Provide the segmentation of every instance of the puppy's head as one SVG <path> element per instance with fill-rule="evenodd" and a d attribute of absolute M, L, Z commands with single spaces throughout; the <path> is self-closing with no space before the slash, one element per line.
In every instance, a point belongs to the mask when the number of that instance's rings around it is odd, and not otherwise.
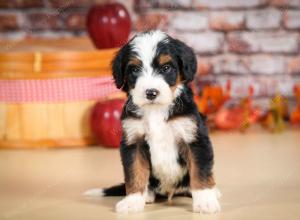
<path fill-rule="evenodd" d="M 116 86 L 131 95 L 133 101 L 137 106 L 141 107 L 149 105 L 168 105 L 172 103 L 175 98 L 179 95 L 184 85 L 192 80 L 196 71 L 197 64 L 195 55 L 192 49 L 179 40 L 174 39 L 160 31 L 151 31 L 138 34 L 119 50 L 113 62 L 113 75 Z"/>

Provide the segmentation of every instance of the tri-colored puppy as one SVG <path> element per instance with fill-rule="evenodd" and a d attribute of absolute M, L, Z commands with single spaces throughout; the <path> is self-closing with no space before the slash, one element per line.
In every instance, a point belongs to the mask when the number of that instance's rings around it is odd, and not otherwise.
<path fill-rule="evenodd" d="M 181 41 L 174 39 L 160 31 L 151 31 L 138 34 L 119 50 L 113 62 L 113 75 L 116 86 L 126 92 L 128 97 L 121 116 L 123 133 L 120 149 L 125 178 L 125 184 L 101 190 L 91 190 L 85 194 L 90 195 L 100 194 L 106 196 L 127 195 L 116 206 L 116 212 L 125 213 L 142 211 L 146 203 L 154 202 L 156 194 L 165 195 L 170 198 L 176 193 L 191 193 L 193 200 L 193 212 L 214 213 L 220 211 L 220 207 L 218 199 L 219 194 L 215 186 L 212 170 L 213 164 L 213 150 L 203 118 L 199 113 L 193 99 L 193 94 L 188 82 L 192 81 L 197 68 L 197 62 L 193 50 Z"/>

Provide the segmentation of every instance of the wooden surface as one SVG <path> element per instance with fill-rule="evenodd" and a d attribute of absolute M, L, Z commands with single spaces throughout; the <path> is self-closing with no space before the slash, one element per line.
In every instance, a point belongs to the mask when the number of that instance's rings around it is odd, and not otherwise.
<path fill-rule="evenodd" d="M 175 198 L 172 205 L 168 205 L 165 200 L 151 205 L 147 205 L 144 212 L 127 216 L 119 215 L 113 212 L 113 206 L 122 198 L 118 197 L 97 198 L 91 199 L 85 198 L 81 195 L 85 190 L 96 187 L 104 187 L 119 183 L 123 181 L 121 162 L 118 150 L 113 150 L 97 147 L 91 148 L 48 150 L 0 150 L 0 219 L 21 220 L 85 219 L 96 220 L 108 219 L 125 220 L 129 219 L 182 220 L 215 220 L 251 220 L 255 219 L 290 220 L 300 219 L 300 134 L 299 130 L 285 132 L 277 134 L 272 134 L 262 130 L 245 132 L 247 134 L 233 133 L 215 133 L 211 135 L 215 153 L 215 175 L 218 186 L 222 193 L 221 202 L 222 210 L 220 214 L 210 215 L 191 213 L 192 200 L 188 198 Z"/>

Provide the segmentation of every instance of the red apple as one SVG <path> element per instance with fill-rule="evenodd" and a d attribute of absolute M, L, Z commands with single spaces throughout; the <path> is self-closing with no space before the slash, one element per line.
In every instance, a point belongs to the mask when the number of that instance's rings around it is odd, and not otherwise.
<path fill-rule="evenodd" d="M 129 13 L 123 5 L 119 3 L 109 3 L 111 4 L 96 5 L 91 7 L 88 13 L 87 18 L 87 30 L 95 45 L 98 49 L 119 47 L 123 45 L 128 39 L 130 33 L 131 27 L 131 22 Z"/>
<path fill-rule="evenodd" d="M 113 99 L 105 101 L 96 103 L 96 104 L 92 111 L 91 118 L 91 128 L 92 132 L 99 143 L 105 146 L 115 148 L 119 147 L 122 133 L 120 115 L 121 117 L 122 110 L 124 103 L 124 99 Z"/>

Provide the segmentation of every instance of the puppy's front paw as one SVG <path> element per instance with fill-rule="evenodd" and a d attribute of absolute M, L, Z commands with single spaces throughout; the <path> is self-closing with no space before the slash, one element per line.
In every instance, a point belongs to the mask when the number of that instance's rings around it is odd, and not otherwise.
<path fill-rule="evenodd" d="M 215 188 L 211 189 L 207 189 L 199 190 L 192 191 L 193 203 L 193 211 L 196 212 L 205 213 L 207 214 L 220 212 L 221 208 L 218 200 L 220 196 L 220 192 Z"/>
<path fill-rule="evenodd" d="M 127 196 L 116 204 L 116 212 L 121 213 L 133 213 L 138 212 L 143 210 L 145 205 L 145 197 L 140 193 L 135 193 Z"/>
<path fill-rule="evenodd" d="M 152 190 L 148 190 L 144 193 L 145 201 L 145 202 L 149 204 L 149 203 L 153 203 L 155 200 L 155 194 Z"/>

